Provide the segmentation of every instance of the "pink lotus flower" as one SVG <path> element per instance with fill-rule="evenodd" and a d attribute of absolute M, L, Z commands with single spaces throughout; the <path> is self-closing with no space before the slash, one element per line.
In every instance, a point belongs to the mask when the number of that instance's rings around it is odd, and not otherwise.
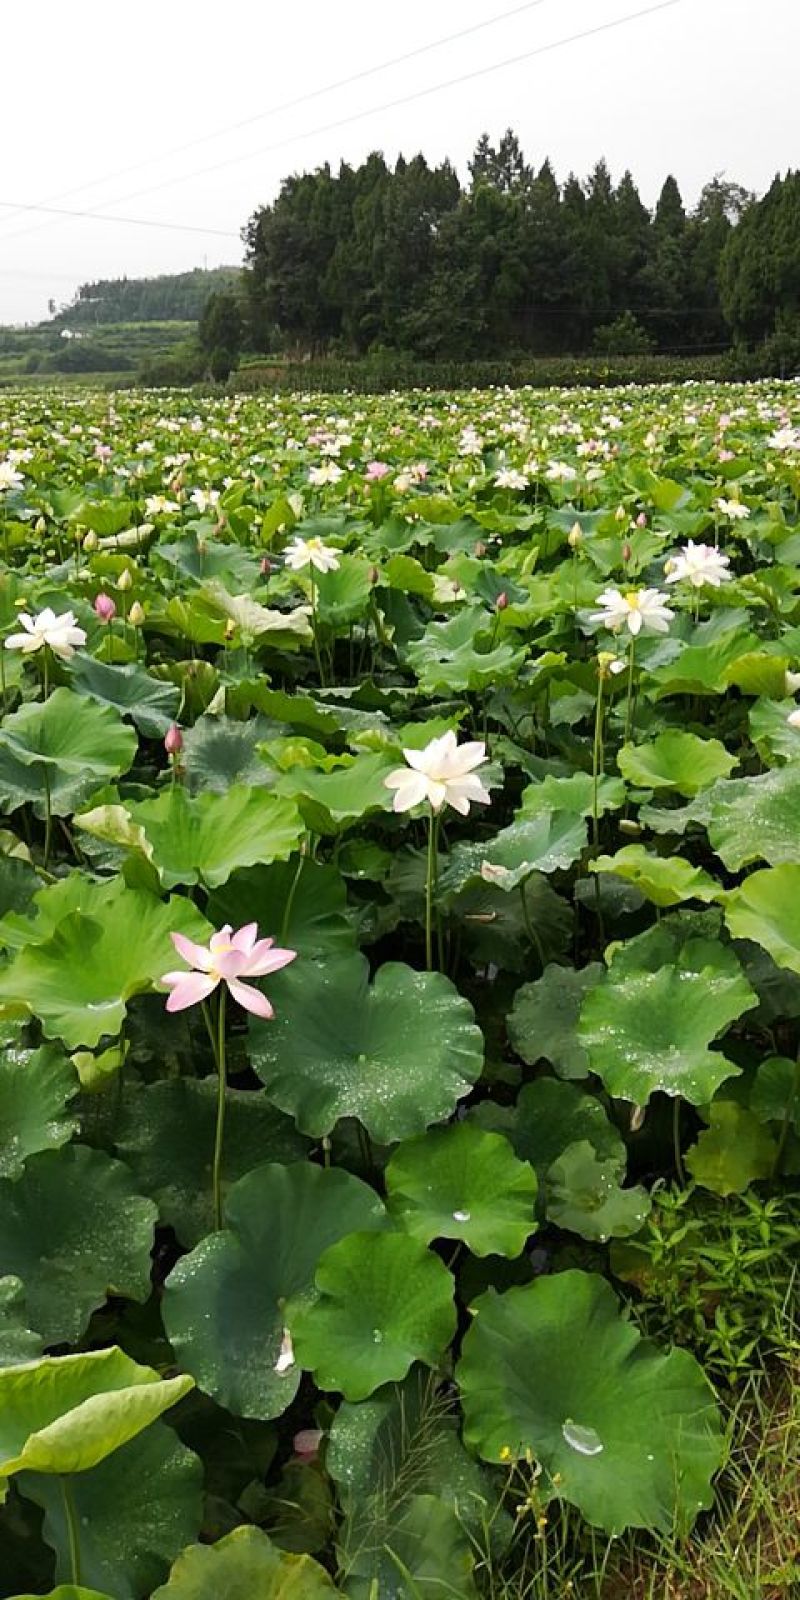
<path fill-rule="evenodd" d="M 110 623 L 116 614 L 116 605 L 112 597 L 104 593 L 99 593 L 94 602 L 94 610 L 100 621 L 106 624 Z"/>
<path fill-rule="evenodd" d="M 295 959 L 297 951 L 275 948 L 273 938 L 259 939 L 257 923 L 249 923 L 233 933 L 230 924 L 213 934 L 207 947 L 201 946 L 182 934 L 173 933 L 171 937 L 177 952 L 192 970 L 165 973 L 160 981 L 172 990 L 165 1005 L 168 1012 L 177 1012 L 202 1002 L 223 982 L 242 1007 L 263 1018 L 270 1019 L 274 1014 L 273 1008 L 263 992 L 240 980 L 265 976 L 282 968 Z"/>
<path fill-rule="evenodd" d="M 378 460 L 374 460 L 368 463 L 365 475 L 367 482 L 375 482 L 384 478 L 390 473 L 391 469 L 387 463 Z"/>
<path fill-rule="evenodd" d="M 184 744 L 183 734 L 178 724 L 173 722 L 170 726 L 164 738 L 164 747 L 167 754 L 171 757 L 178 755 L 183 750 Z"/>

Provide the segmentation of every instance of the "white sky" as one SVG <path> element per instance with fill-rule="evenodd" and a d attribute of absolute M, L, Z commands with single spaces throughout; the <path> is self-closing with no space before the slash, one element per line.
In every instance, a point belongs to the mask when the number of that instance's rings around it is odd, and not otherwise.
<path fill-rule="evenodd" d="M 482 129 L 496 138 L 511 123 L 531 161 L 551 157 L 560 178 L 572 167 L 582 177 L 603 154 L 617 177 L 630 165 L 646 203 L 653 204 L 666 171 L 674 171 L 689 204 L 716 170 L 762 192 L 776 171 L 800 164 L 800 121 L 793 75 L 800 52 L 800 0 L 683 0 L 626 25 L 523 60 L 524 54 L 656 4 L 656 0 L 542 0 L 501 21 L 516 0 L 338 0 L 336 5 L 311 0 L 137 0 L 125 5 L 102 0 L 0 0 L 2 166 L 0 201 L 17 206 L 35 202 L 213 230 L 194 233 L 99 220 L 45 216 L 0 205 L 0 323 L 31 321 L 46 315 L 47 299 L 68 300 L 80 281 L 100 277 L 148 275 L 240 260 L 239 229 L 257 204 L 272 200 L 284 175 L 328 162 L 357 161 L 377 147 L 390 159 L 422 151 L 431 162 L 450 154 L 462 173 Z M 493 17 L 494 24 L 343 88 L 318 94 L 330 84 Z M 502 69 L 397 105 L 391 103 L 511 58 Z"/>

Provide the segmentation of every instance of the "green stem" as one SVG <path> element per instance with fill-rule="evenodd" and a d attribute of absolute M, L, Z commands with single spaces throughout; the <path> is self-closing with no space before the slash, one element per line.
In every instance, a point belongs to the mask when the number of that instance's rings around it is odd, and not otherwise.
<path fill-rule="evenodd" d="M 425 922 L 426 971 L 433 971 L 433 901 L 437 870 L 437 846 L 439 818 L 431 806 L 429 813 L 427 862 L 426 877 Z"/>
<path fill-rule="evenodd" d="M 62 1493 L 68 1541 L 71 1581 L 76 1587 L 81 1585 L 82 1579 L 80 1549 L 79 1522 L 71 1487 L 68 1480 L 65 1476 L 61 1476 L 60 1481 Z"/>
<path fill-rule="evenodd" d="M 782 1161 L 791 1126 L 794 1109 L 800 1089 L 800 1055 L 795 1063 L 793 1085 L 785 1109 L 778 1140 L 778 1145 L 772 1173 L 773 1178 L 777 1177 L 780 1172 Z"/>
<path fill-rule="evenodd" d="M 681 1096 L 675 1095 L 673 1106 L 673 1144 L 676 1176 L 681 1187 L 685 1186 L 686 1179 L 681 1150 L 681 1130 L 680 1126 L 681 1108 Z"/>
<path fill-rule="evenodd" d="M 325 683 L 318 637 L 317 587 L 312 566 L 310 578 L 311 592 L 312 628 L 313 633 L 314 649 L 320 687 L 324 687 Z"/>
<path fill-rule="evenodd" d="M 43 774 L 45 817 L 45 831 L 43 864 L 46 870 L 49 862 L 52 834 L 52 812 L 50 782 L 46 763 L 42 767 Z"/>
<path fill-rule="evenodd" d="M 601 672 L 598 677 L 593 748 L 593 797 L 592 818 L 593 828 L 592 837 L 595 850 L 599 849 L 599 782 L 604 764 L 603 731 L 603 713 L 604 679 Z"/>
<path fill-rule="evenodd" d="M 48 648 L 45 644 L 43 651 L 43 698 L 46 702 L 49 694 L 49 655 Z"/>
<path fill-rule="evenodd" d="M 217 1015 L 216 1057 L 218 1080 L 218 1089 L 212 1183 L 213 1196 L 214 1228 L 218 1231 L 223 1227 L 222 1198 L 222 1164 L 226 1098 L 225 1014 L 227 988 L 222 984 L 219 989 Z"/>
<path fill-rule="evenodd" d="M 627 744 L 631 741 L 633 732 L 633 696 L 635 661 L 635 637 L 631 635 L 629 650 L 629 662 L 625 730 L 624 742 Z"/>
<path fill-rule="evenodd" d="M 297 867 L 291 884 L 285 905 L 280 934 L 280 945 L 284 944 L 286 939 L 295 897 L 305 860 L 305 854 L 301 851 Z"/>
<path fill-rule="evenodd" d="M 524 926 L 530 942 L 534 946 L 543 972 L 546 964 L 544 951 L 541 941 L 531 919 L 526 896 L 526 883 L 524 879 L 519 885 L 519 890 Z"/>

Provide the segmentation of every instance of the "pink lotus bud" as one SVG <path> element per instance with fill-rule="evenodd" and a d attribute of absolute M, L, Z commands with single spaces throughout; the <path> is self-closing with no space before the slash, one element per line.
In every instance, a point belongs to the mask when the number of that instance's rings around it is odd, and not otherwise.
<path fill-rule="evenodd" d="M 627 562 L 631 559 L 632 551 L 630 544 L 627 541 L 623 544 L 621 553 L 623 562 Z"/>
<path fill-rule="evenodd" d="M 507 594 L 505 592 L 501 592 L 497 597 L 495 604 L 495 609 L 499 612 L 505 610 L 508 606 L 509 603 Z"/>
<path fill-rule="evenodd" d="M 646 514 L 642 511 L 636 516 L 636 524 L 637 528 L 643 528 L 647 526 L 647 519 Z"/>
<path fill-rule="evenodd" d="M 269 577 L 272 569 L 272 565 L 270 559 L 265 555 L 260 562 L 260 572 L 263 577 Z"/>
<path fill-rule="evenodd" d="M 164 747 L 167 753 L 171 757 L 176 756 L 182 751 L 184 743 L 182 732 L 180 728 L 176 723 L 171 723 L 164 740 Z"/>
<path fill-rule="evenodd" d="M 293 1440 L 293 1449 L 295 1458 L 299 1463 L 308 1464 L 316 1460 L 323 1435 L 322 1431 L 317 1429 L 302 1429 L 295 1434 Z"/>
<path fill-rule="evenodd" d="M 106 624 L 110 623 L 116 614 L 116 606 L 114 600 L 108 595 L 104 593 L 99 593 L 96 598 L 94 604 L 94 610 L 100 621 Z"/>

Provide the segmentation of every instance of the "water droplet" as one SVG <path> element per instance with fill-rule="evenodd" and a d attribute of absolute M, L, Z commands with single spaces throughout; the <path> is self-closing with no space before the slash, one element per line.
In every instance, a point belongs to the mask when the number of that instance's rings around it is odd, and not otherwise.
<path fill-rule="evenodd" d="M 604 1446 L 595 1430 L 575 1423 L 570 1419 L 566 1419 L 562 1426 L 562 1435 L 566 1443 L 579 1454 L 589 1457 L 602 1453 Z"/>
<path fill-rule="evenodd" d="M 459 1209 L 452 1212 L 453 1220 L 459 1223 L 468 1223 L 471 1219 L 471 1213 L 467 1210 Z"/>

